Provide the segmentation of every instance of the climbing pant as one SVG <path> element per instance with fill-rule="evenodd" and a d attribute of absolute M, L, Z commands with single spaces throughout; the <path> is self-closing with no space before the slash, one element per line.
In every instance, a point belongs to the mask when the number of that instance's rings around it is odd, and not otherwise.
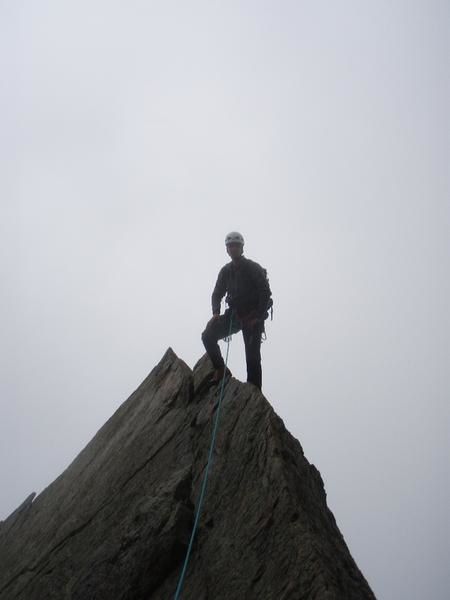
<path fill-rule="evenodd" d="M 261 338 L 264 327 L 264 322 L 259 322 L 252 328 L 248 327 L 245 320 L 239 320 L 234 312 L 233 317 L 231 333 L 236 333 L 242 330 L 245 347 L 247 370 L 247 381 L 261 389 L 262 383 L 261 352 Z M 224 361 L 217 341 L 224 338 L 230 333 L 230 328 L 231 310 L 229 309 L 215 321 L 208 323 L 202 334 L 202 340 L 206 350 L 213 364 L 216 369 L 224 367 Z"/>

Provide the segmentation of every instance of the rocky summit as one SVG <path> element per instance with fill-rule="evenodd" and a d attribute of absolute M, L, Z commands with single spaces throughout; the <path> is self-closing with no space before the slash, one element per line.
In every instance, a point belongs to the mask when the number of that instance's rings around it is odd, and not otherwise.
<path fill-rule="evenodd" d="M 192 370 L 170 348 L 145 380 L 105 424 L 69 467 L 36 498 L 33 494 L 0 525 L 0 600 L 166 600 L 174 597 L 190 537 L 209 452 L 220 386 L 207 386 L 213 368 L 205 355 Z M 321 474 L 305 457 L 300 443 L 289 433 L 263 394 L 253 386 L 231 378 L 225 384 L 218 429 L 201 515 L 180 597 L 186 600 L 359 600 L 375 598 L 349 551 L 327 503 Z"/>

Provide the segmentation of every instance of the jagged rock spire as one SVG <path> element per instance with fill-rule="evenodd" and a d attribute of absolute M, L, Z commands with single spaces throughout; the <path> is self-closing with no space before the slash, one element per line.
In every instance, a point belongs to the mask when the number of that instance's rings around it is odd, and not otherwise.
<path fill-rule="evenodd" d="M 205 355 L 192 371 L 170 348 L 152 372 L 106 423 L 70 466 L 33 501 L 32 496 L 0 525 L 0 600 L 104 600 L 165 600 L 173 597 L 189 537 L 211 437 L 212 415 L 218 389 L 204 386 L 211 373 L 211 365 Z M 359 600 L 375 598 L 353 559 L 327 505 L 323 482 L 317 469 L 306 460 L 299 442 L 291 436 L 264 396 L 254 386 L 231 379 L 225 389 L 219 430 L 206 498 L 182 594 L 184 600 L 274 599 Z"/>

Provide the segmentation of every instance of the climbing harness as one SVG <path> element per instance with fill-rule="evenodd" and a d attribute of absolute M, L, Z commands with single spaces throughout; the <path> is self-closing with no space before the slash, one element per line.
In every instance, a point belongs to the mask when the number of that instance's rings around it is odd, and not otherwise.
<path fill-rule="evenodd" d="M 208 476 L 217 433 L 225 381 L 227 374 L 227 367 L 231 337 L 233 314 L 231 311 L 229 332 L 227 338 L 227 347 L 224 374 L 221 383 L 221 387 L 219 397 L 211 442 L 209 450 L 208 459 L 204 474 L 193 527 L 187 551 L 175 594 L 174 600 L 179 600 L 186 573 L 187 568 L 193 544 L 194 539 L 198 525 L 203 501 L 205 495 Z"/>

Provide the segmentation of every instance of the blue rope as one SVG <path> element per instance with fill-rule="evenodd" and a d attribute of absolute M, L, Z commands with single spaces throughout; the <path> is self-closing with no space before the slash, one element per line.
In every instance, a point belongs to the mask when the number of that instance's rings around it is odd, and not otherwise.
<path fill-rule="evenodd" d="M 213 453 L 220 415 L 221 405 L 223 397 L 223 393 L 227 367 L 232 326 L 232 313 L 230 319 L 230 327 L 227 342 L 227 347 L 224 374 L 221 382 L 221 386 L 218 404 L 208 458 L 204 476 L 193 527 L 182 571 L 178 583 L 175 595 L 174 600 L 179 600 L 192 548 L 194 539 L 198 525 L 203 501 L 205 495 L 208 476 Z"/>

